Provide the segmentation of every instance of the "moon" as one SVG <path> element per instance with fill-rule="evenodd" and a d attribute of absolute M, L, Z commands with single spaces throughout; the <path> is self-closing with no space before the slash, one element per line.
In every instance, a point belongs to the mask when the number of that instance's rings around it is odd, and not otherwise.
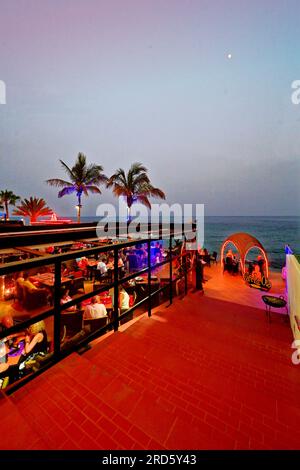
<path fill-rule="evenodd" d="M 228 52 L 227 57 L 229 60 L 232 59 L 232 55 L 233 54 L 229 53 Z"/>

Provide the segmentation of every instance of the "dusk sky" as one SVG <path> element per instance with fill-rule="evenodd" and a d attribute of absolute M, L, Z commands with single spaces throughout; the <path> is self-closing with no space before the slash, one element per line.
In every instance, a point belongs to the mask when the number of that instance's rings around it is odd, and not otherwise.
<path fill-rule="evenodd" d="M 75 195 L 57 199 L 57 189 L 48 187 L 43 181 L 51 177 L 65 177 L 58 161 L 59 157 L 72 166 L 79 151 L 86 154 L 90 162 L 102 164 L 108 177 L 120 166 L 126 168 L 134 161 L 141 161 L 148 167 L 153 184 L 166 192 L 168 202 L 204 203 L 208 215 L 296 215 L 300 209 L 300 107 L 291 102 L 291 83 L 300 78 L 300 0 L 25 0 L 0 0 L 0 79 L 7 84 L 7 105 L 0 105 L 0 189 L 11 189 L 21 196 L 35 195 L 46 199 L 49 205 L 61 215 L 74 215 Z M 110 191 L 104 190 L 101 198 L 93 195 L 83 201 L 83 215 L 95 215 L 97 203 L 114 201 Z"/>

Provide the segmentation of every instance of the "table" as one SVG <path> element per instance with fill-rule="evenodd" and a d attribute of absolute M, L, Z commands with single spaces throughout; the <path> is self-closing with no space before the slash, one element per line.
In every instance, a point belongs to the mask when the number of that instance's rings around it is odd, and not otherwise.
<path fill-rule="evenodd" d="M 50 273 L 42 273 L 44 274 L 34 275 L 36 276 L 31 276 L 30 279 L 33 282 L 37 282 L 42 285 L 49 288 L 53 288 L 55 283 L 54 274 Z M 62 278 L 61 276 L 61 282 L 62 286 L 64 284 L 71 283 L 72 279 L 63 276 Z"/>
<path fill-rule="evenodd" d="M 286 308 L 286 315 L 288 315 L 288 311 L 287 304 L 286 300 L 281 296 L 262 295 L 262 299 L 266 306 L 266 315 L 269 322 L 270 324 L 271 320 L 271 308 Z"/>

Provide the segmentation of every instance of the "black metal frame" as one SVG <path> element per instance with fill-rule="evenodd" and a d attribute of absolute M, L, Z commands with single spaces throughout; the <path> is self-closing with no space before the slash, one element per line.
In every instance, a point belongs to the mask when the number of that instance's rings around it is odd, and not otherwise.
<path fill-rule="evenodd" d="M 139 239 L 119 243 L 85 249 L 62 254 L 50 255 L 24 261 L 9 263 L 0 267 L 0 276 L 6 275 L 39 267 L 54 265 L 54 303 L 50 309 L 20 323 L 0 333 L 0 340 L 9 335 L 21 331 L 33 324 L 41 320 L 51 317 L 54 319 L 54 353 L 50 360 L 36 372 L 31 373 L 18 381 L 7 387 L 7 393 L 11 393 L 59 361 L 65 356 L 86 345 L 113 327 L 114 331 L 118 331 L 120 320 L 127 317 L 131 313 L 147 301 L 148 301 L 148 316 L 151 317 L 153 296 L 169 289 L 169 304 L 173 303 L 173 280 L 174 282 L 172 264 L 174 260 L 182 256 L 184 264 L 186 264 L 186 255 L 172 256 L 172 242 L 174 234 L 169 237 L 169 257 L 163 261 L 155 264 L 151 264 L 151 243 L 157 241 L 161 241 L 162 237 L 156 238 Z M 66 350 L 62 350 L 60 342 L 61 313 L 68 308 L 111 288 L 114 288 L 113 317 L 112 321 L 105 326 L 96 331 L 86 335 L 84 338 Z M 114 251 L 114 275 L 113 282 L 104 285 L 87 293 L 78 296 L 67 303 L 61 305 L 61 267 L 63 262 L 75 259 L 79 257 L 95 255 Z M 148 254 L 147 267 L 125 277 L 120 278 L 118 274 L 118 251 L 140 243 L 147 244 Z M 147 282 L 147 295 L 139 302 L 134 305 L 121 315 L 118 307 L 119 287 L 120 285 L 144 273 L 148 273 Z M 169 283 L 153 292 L 151 290 L 151 269 L 168 264 L 169 264 Z M 185 268 L 185 293 L 187 293 L 187 273 Z"/>

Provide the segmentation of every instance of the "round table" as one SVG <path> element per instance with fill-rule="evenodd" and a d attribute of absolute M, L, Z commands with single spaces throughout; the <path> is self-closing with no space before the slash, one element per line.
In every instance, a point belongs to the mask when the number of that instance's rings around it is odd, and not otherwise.
<path fill-rule="evenodd" d="M 262 295 L 262 299 L 266 306 L 266 315 L 269 322 L 271 322 L 271 308 L 286 308 L 286 314 L 288 315 L 287 303 L 285 299 L 281 296 Z"/>

